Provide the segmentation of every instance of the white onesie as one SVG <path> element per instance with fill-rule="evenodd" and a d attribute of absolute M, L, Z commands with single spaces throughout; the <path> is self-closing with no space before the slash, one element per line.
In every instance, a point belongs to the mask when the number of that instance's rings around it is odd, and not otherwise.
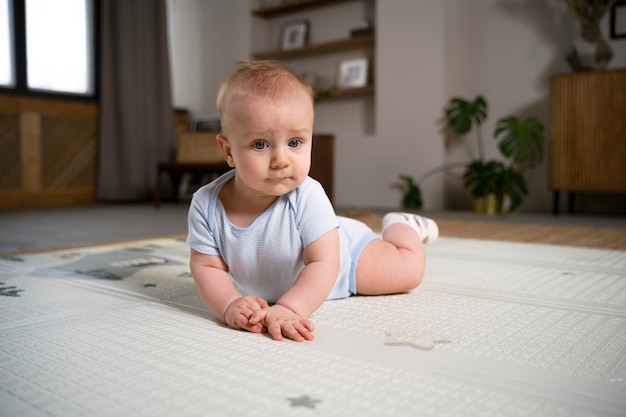
<path fill-rule="evenodd" d="M 296 189 L 280 197 L 248 227 L 241 228 L 231 224 L 218 197 L 221 187 L 234 177 L 236 170 L 231 170 L 209 184 L 202 187 L 194 194 L 189 212 L 187 242 L 193 249 L 204 254 L 221 256 L 228 268 L 235 285 L 245 294 L 251 294 L 265 299 L 271 303 L 276 301 L 292 286 L 303 266 L 303 249 L 308 245 L 332 229 L 339 227 L 341 255 L 341 266 L 335 285 L 327 299 L 343 298 L 356 293 L 355 274 L 356 262 L 363 248 L 377 236 L 371 229 L 362 223 L 351 219 L 336 216 L 333 207 L 320 184 L 309 177 Z"/>

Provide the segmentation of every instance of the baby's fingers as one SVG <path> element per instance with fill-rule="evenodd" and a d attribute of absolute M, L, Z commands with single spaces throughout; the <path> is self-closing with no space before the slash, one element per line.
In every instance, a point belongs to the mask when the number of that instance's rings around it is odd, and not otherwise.
<path fill-rule="evenodd" d="M 282 335 L 292 340 L 297 342 L 301 342 L 305 340 L 313 340 L 314 338 L 312 331 L 309 327 L 305 325 L 302 321 L 285 323 L 282 327 Z"/>
<path fill-rule="evenodd" d="M 265 308 L 257 310 L 252 311 L 252 312 L 249 318 L 248 323 L 251 325 L 255 325 L 262 322 L 265 318 L 267 315 L 267 310 L 268 309 Z"/>
<path fill-rule="evenodd" d="M 313 323 L 307 320 L 302 320 L 295 324 L 294 327 L 301 339 L 297 341 L 306 340 L 314 340 L 314 336 L 312 332 L 313 332 L 314 328 Z M 291 340 L 296 340 L 295 338 Z"/>
<path fill-rule="evenodd" d="M 268 302 L 264 299 L 262 298 L 256 297 L 256 300 L 259 304 L 261 308 L 268 308 L 269 306 Z"/>
<path fill-rule="evenodd" d="M 237 329 L 245 329 L 248 325 L 248 320 L 245 315 L 241 314 L 237 314 L 232 322 L 233 323 L 227 322 L 227 325 L 228 323 L 230 327 Z"/>
<path fill-rule="evenodd" d="M 275 321 L 274 322 L 268 325 L 267 329 L 269 334 L 271 335 L 274 340 L 278 341 L 282 341 L 283 339 L 282 331 L 282 327 L 280 323 Z"/>
<path fill-rule="evenodd" d="M 299 322 L 310 332 L 313 332 L 315 328 L 314 324 L 309 320 L 308 319 L 304 319 Z"/>
<path fill-rule="evenodd" d="M 265 333 L 267 330 L 263 324 L 262 323 L 258 323 L 253 325 L 249 324 L 244 328 L 247 330 L 253 333 Z"/>

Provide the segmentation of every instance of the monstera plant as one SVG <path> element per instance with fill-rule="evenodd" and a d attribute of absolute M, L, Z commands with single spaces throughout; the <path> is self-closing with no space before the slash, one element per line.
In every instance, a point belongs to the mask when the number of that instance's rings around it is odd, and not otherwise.
<path fill-rule="evenodd" d="M 481 126 L 488 116 L 488 104 L 482 96 L 478 96 L 472 101 L 456 97 L 450 100 L 445 110 L 445 119 L 448 127 L 461 138 L 474 130 L 478 157 L 466 163 L 448 165 L 436 168 L 426 173 L 417 181 L 406 175 L 400 177 L 412 188 L 405 187 L 405 201 L 410 190 L 413 195 L 419 192 L 419 183 L 434 173 L 458 167 L 464 167 L 463 180 L 474 201 L 476 211 L 492 214 L 501 212 L 504 198 L 509 198 L 508 213 L 517 211 L 529 192 L 523 172 L 536 166 L 543 158 L 544 146 L 543 125 L 536 119 L 532 117 L 522 120 L 513 116 L 503 117 L 497 121 L 493 135 L 503 158 L 487 160 L 485 156 L 483 139 Z"/>

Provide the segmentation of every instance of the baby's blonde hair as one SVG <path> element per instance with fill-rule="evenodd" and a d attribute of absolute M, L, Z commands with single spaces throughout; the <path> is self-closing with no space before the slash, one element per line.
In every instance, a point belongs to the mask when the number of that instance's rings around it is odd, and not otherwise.
<path fill-rule="evenodd" d="M 279 61 L 265 60 L 261 61 L 238 62 L 236 68 L 222 84 L 217 97 L 217 109 L 220 116 L 223 132 L 229 121 L 230 105 L 231 99 L 238 94 L 274 99 L 296 92 L 303 92 L 314 101 L 315 93 L 312 87 L 296 74 Z"/>

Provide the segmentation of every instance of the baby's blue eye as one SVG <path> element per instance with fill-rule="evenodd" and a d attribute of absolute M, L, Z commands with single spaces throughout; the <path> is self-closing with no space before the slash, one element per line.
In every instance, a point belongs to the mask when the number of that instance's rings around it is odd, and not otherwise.
<path fill-rule="evenodd" d="M 253 147 L 258 150 L 266 149 L 267 145 L 265 142 L 261 141 L 258 141 L 253 143 Z"/>
<path fill-rule="evenodd" d="M 295 148 L 296 148 L 300 146 L 302 142 L 298 139 L 292 139 L 291 141 L 290 139 L 289 146 Z"/>

